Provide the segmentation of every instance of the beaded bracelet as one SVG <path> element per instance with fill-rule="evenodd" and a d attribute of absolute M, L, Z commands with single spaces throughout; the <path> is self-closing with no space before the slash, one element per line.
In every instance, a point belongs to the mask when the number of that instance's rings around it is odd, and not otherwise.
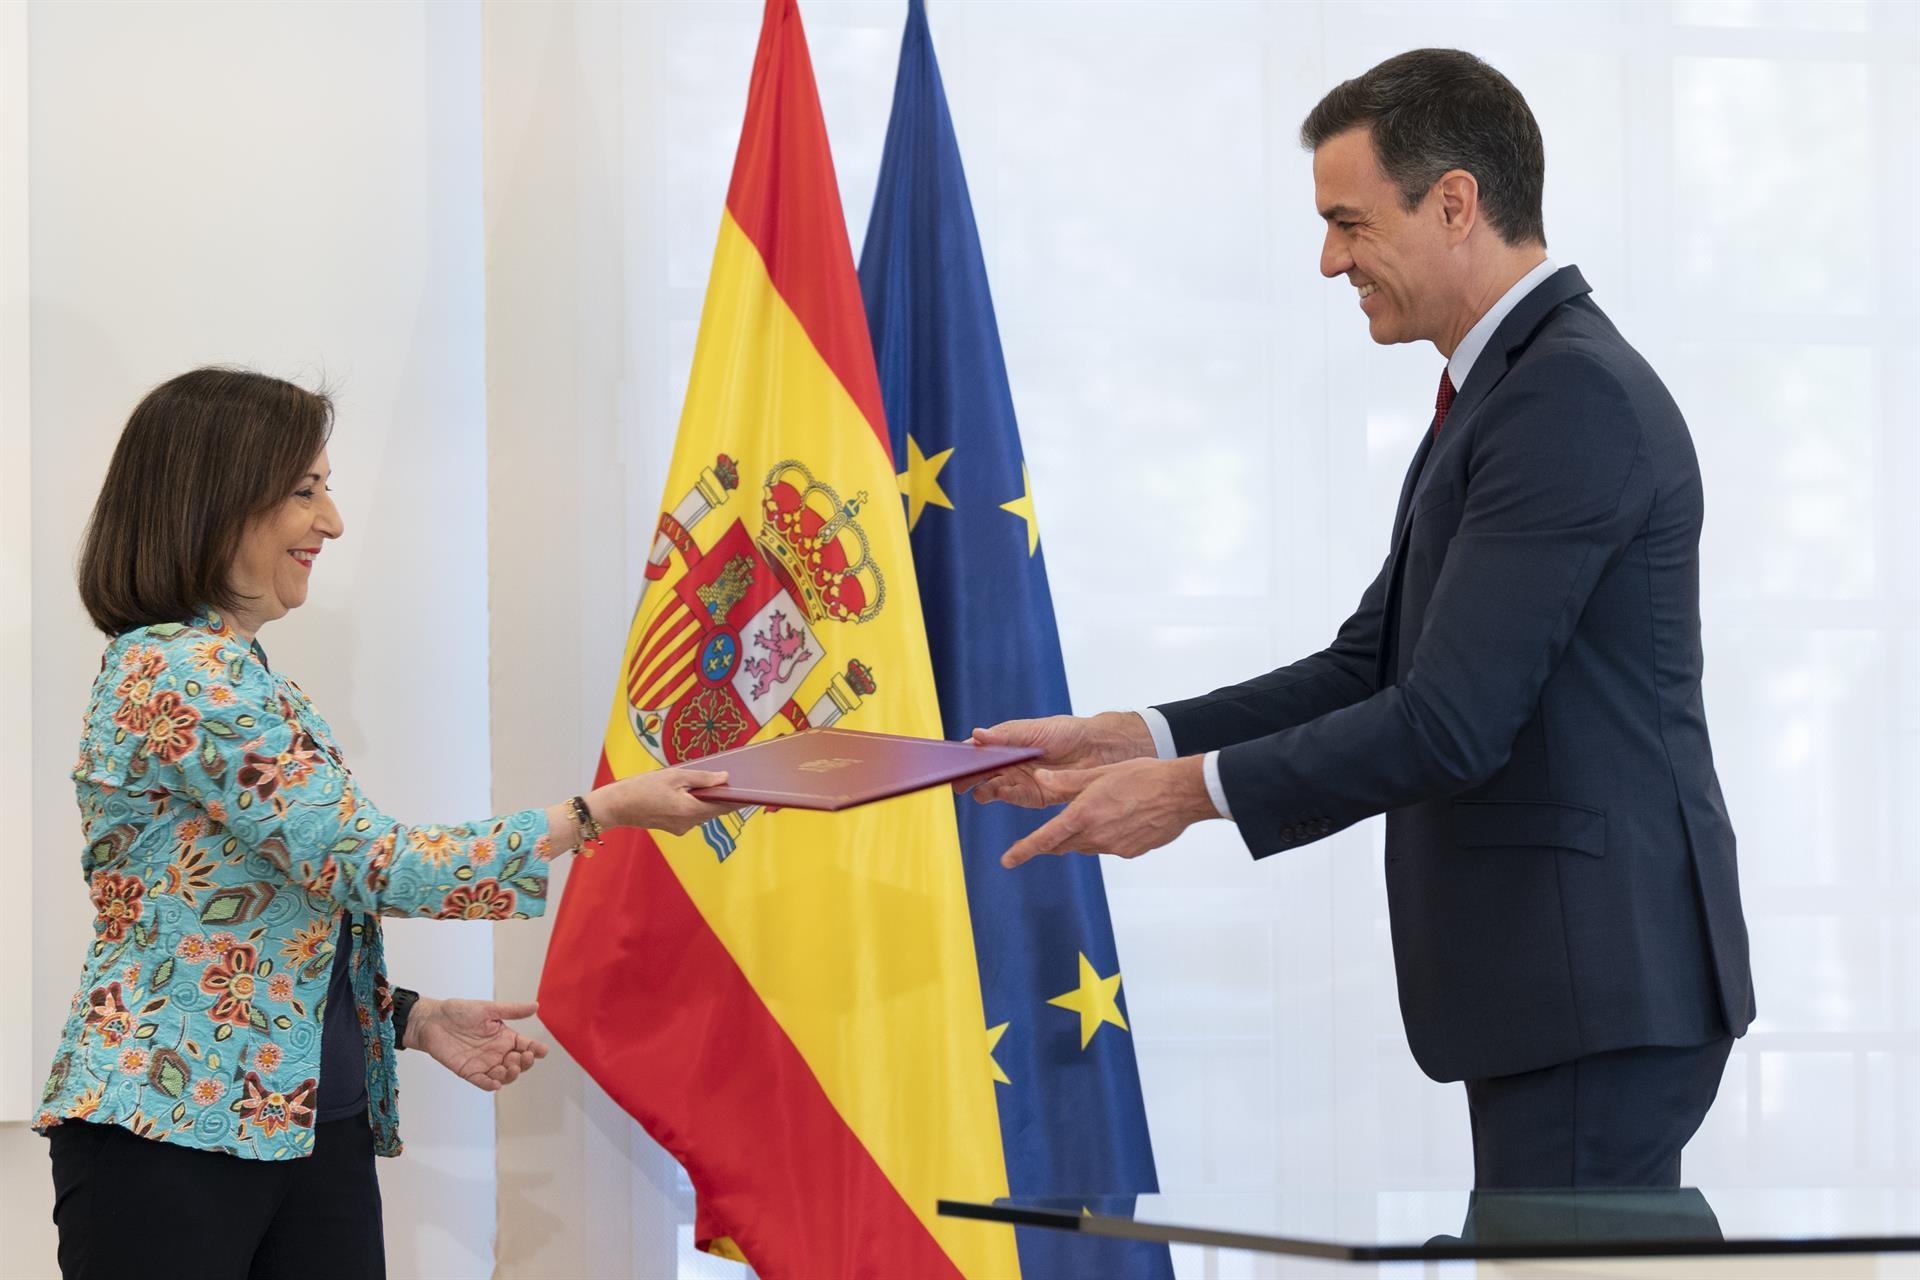
<path fill-rule="evenodd" d="M 577 795 L 567 801 L 567 811 L 578 827 L 580 836 L 580 852 L 583 857 L 591 857 L 602 841 L 603 827 L 591 814 L 584 799 Z"/>

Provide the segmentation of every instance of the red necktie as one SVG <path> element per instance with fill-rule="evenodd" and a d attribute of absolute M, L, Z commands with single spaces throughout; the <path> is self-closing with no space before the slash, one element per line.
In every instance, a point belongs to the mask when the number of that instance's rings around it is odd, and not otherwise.
<path fill-rule="evenodd" d="M 1436 439 L 1456 394 L 1456 390 L 1450 378 L 1449 370 L 1443 366 L 1435 401 L 1435 415 L 1432 429 Z"/>

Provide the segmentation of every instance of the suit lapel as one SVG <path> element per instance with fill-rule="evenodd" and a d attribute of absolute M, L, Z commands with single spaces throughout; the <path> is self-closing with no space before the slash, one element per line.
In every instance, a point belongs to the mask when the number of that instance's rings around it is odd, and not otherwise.
<path fill-rule="evenodd" d="M 1382 614 L 1382 631 L 1377 649 L 1377 688 L 1383 688 L 1397 678 L 1397 621 L 1412 508 L 1440 468 L 1437 459 L 1448 454 L 1468 432 L 1464 429 L 1471 416 L 1512 367 L 1515 352 L 1523 347 L 1554 310 L 1574 298 L 1592 292 L 1577 267 L 1569 266 L 1555 272 L 1528 294 L 1500 324 L 1449 408 L 1448 419 L 1455 427 L 1442 429 L 1437 445 L 1430 421 L 1402 486 L 1394 523 L 1392 563 L 1387 596 Z"/>
<path fill-rule="evenodd" d="M 1428 429 L 1423 434 L 1404 479 L 1398 500 L 1393 528 L 1393 543 L 1397 553 L 1403 541 L 1413 496 L 1424 473 L 1426 460 L 1435 446 L 1435 435 L 1430 421 Z"/>
<path fill-rule="evenodd" d="M 1435 438 L 1430 420 L 1403 481 L 1394 520 L 1392 561 L 1382 616 L 1380 640 L 1376 647 L 1377 661 L 1376 688 L 1385 688 L 1392 657 L 1391 638 L 1394 634 L 1401 587 L 1401 576 L 1412 498 L 1424 473 L 1425 464 L 1434 446 Z"/>
<path fill-rule="evenodd" d="M 1497 328 L 1470 373 L 1449 411 L 1449 420 L 1463 419 L 1478 407 L 1511 367 L 1513 353 L 1524 347 L 1548 316 L 1566 302 L 1592 291 L 1577 267 L 1569 266 L 1556 271 L 1519 302 Z"/>
<path fill-rule="evenodd" d="M 1526 296 L 1500 324 L 1473 367 L 1450 408 L 1447 421 L 1455 426 L 1443 428 L 1410 499 L 1403 498 L 1402 515 L 1419 501 L 1433 477 L 1448 470 L 1440 464 L 1472 432 L 1467 429 L 1473 415 L 1513 367 L 1517 353 L 1521 353 L 1546 319 L 1564 303 L 1592 291 L 1577 267 L 1569 266 L 1556 271 Z M 1399 522 L 1396 540 L 1396 554 L 1405 540 L 1405 522 Z"/>

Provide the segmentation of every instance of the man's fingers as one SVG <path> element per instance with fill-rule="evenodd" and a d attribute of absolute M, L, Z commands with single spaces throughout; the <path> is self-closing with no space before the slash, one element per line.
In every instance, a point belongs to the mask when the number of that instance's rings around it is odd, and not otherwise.
<path fill-rule="evenodd" d="M 1098 775 L 1099 770 L 1062 770 L 1040 769 L 1034 772 L 1033 777 L 1044 803 L 1049 805 L 1071 801 L 1079 796 Z"/>
<path fill-rule="evenodd" d="M 1006 773 L 995 773 L 970 780 L 971 790 L 977 802 L 986 803 L 997 801 L 1005 797 L 1009 789 L 1013 775 Z"/>
<path fill-rule="evenodd" d="M 1058 854 L 1064 845 L 1074 838 L 1075 827 L 1070 811 L 1058 815 L 1010 847 L 1001 859 L 1003 867 L 1011 869 L 1041 854 Z"/>
<path fill-rule="evenodd" d="M 516 1020 L 533 1016 L 538 1010 L 537 1002 L 507 1004 L 497 1003 L 492 1006 L 491 1012 L 494 1017 L 503 1020 Z"/>
<path fill-rule="evenodd" d="M 974 729 L 970 739 L 983 747 L 1005 747 L 1010 743 L 1020 743 L 1020 726 L 1026 724 L 1025 720 L 1002 720 L 1002 722 L 980 729 Z"/>
<path fill-rule="evenodd" d="M 1004 802 L 1027 808 L 1044 807 L 1071 799 L 1086 785 L 1080 776 L 1091 771 L 1052 771 L 1056 777 L 1064 776 L 1073 782 L 1072 789 L 1057 796 L 1042 777 L 1050 771 L 1021 766 L 987 776 L 975 784 L 973 794 L 976 801 L 981 803 Z"/>
<path fill-rule="evenodd" d="M 977 788 L 1002 776 L 1000 770 L 989 770 L 984 772 L 970 775 L 957 779 L 951 784 L 953 791 L 957 794 L 966 794 L 973 791 Z"/>
<path fill-rule="evenodd" d="M 969 740 L 979 745 L 993 746 L 1008 745 L 1034 745 L 1037 734 L 1036 728 L 1042 721 L 1026 719 L 1005 721 L 987 728 L 974 728 Z"/>
<path fill-rule="evenodd" d="M 1095 779 L 1096 770 L 1078 770 L 1021 769 L 995 774 L 977 782 L 974 788 L 975 799 L 982 803 L 1004 801 L 1025 807 L 1045 807 L 1072 801 Z"/>
<path fill-rule="evenodd" d="M 990 801 L 998 796 L 1004 786 L 1004 774 L 994 773 L 961 780 L 967 790 L 971 790 L 976 799 L 985 802 Z"/>
<path fill-rule="evenodd" d="M 1017 842 L 1004 853 L 1001 860 L 1003 868 L 1010 869 L 1016 868 L 1040 853 L 1032 837 L 1028 836 Z"/>

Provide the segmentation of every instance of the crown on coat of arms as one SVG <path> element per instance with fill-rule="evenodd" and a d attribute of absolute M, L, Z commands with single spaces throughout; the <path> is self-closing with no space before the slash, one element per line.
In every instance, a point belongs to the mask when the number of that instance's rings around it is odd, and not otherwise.
<path fill-rule="evenodd" d="M 811 621 L 866 622 L 878 613 L 884 601 L 884 577 L 870 554 L 869 539 L 856 518 L 868 496 L 863 490 L 852 502 L 844 501 L 834 488 L 815 479 L 805 464 L 789 459 L 768 472 L 763 495 L 764 522 L 755 539 L 769 564 Z"/>

